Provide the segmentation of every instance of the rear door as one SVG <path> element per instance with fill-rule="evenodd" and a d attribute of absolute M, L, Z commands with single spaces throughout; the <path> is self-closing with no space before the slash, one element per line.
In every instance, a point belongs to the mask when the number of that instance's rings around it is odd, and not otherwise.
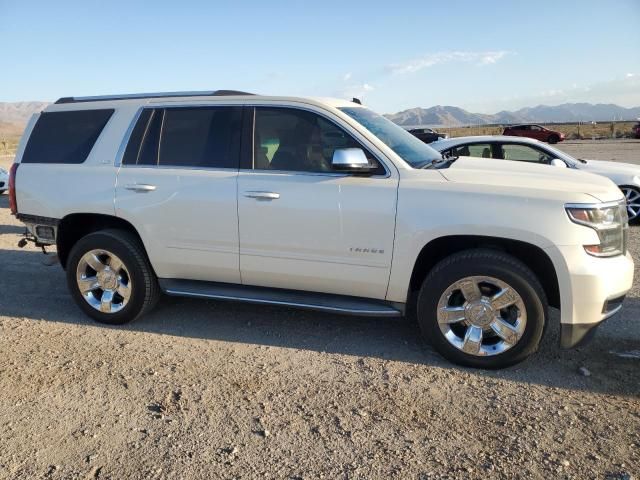
<path fill-rule="evenodd" d="M 242 120 L 242 107 L 226 106 L 205 106 L 201 107 L 172 107 L 143 109 L 126 148 L 117 180 L 115 206 L 117 215 L 127 220 L 137 228 L 144 242 L 158 277 L 240 283 L 239 266 L 237 200 L 236 186 L 239 163 Z"/>

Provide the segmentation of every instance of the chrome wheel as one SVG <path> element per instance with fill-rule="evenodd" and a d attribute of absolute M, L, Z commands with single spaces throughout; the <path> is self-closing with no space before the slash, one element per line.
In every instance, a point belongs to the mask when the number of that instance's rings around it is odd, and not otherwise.
<path fill-rule="evenodd" d="M 626 198 L 627 207 L 627 211 L 629 220 L 634 220 L 640 213 L 640 192 L 634 188 L 628 187 L 621 187 L 621 189 Z"/>
<path fill-rule="evenodd" d="M 127 269 L 122 261 L 114 254 L 105 250 L 97 249 L 85 253 L 78 263 L 76 274 L 77 286 L 84 300 L 95 309 L 103 313 L 117 313 L 127 305 L 131 296 L 131 278 Z"/>
<path fill-rule="evenodd" d="M 515 289 L 506 283 L 496 278 L 483 276 L 472 276 L 461 279 L 449 286 L 441 296 L 438 303 L 437 318 L 440 330 L 449 343 L 465 353 L 475 356 L 489 356 L 503 353 L 517 344 L 525 331 L 527 318 L 523 299 Z"/>

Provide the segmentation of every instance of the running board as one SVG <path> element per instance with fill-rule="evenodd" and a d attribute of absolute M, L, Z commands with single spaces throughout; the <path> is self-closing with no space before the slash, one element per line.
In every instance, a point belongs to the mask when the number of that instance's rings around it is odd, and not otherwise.
<path fill-rule="evenodd" d="M 320 293 L 231 284 L 201 281 L 172 279 L 159 279 L 160 287 L 165 294 L 172 296 L 190 297 L 244 302 L 258 304 L 276 305 L 350 315 L 357 315 L 377 317 L 395 317 L 403 315 L 404 305 L 357 297 Z"/>

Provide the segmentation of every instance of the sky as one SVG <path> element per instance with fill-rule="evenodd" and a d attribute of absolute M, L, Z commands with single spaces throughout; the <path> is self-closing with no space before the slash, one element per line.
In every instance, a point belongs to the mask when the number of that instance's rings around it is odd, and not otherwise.
<path fill-rule="evenodd" d="M 290 1 L 120 1 L 76 1 L 0 0 L 0 43 L 3 47 L 0 63 L 0 101 L 51 101 L 63 96 L 166 91 L 233 89 L 272 95 L 358 97 L 375 110 L 386 114 L 418 106 L 455 105 L 477 113 L 492 113 L 540 104 L 555 105 L 567 102 L 615 103 L 626 107 L 640 106 L 640 0 L 435 1 L 344 0 Z"/>

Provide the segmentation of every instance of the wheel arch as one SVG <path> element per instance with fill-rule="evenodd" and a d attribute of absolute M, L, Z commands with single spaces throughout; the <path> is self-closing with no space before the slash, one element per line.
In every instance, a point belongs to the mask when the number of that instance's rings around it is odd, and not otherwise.
<path fill-rule="evenodd" d="M 480 248 L 501 251 L 511 255 L 519 260 L 532 270 L 542 285 L 550 306 L 560 308 L 561 302 L 560 288 L 556 270 L 552 260 L 542 248 L 527 242 L 505 238 L 475 235 L 449 235 L 433 239 L 423 247 L 417 257 L 411 275 L 409 287 L 409 298 L 411 303 L 426 276 L 438 262 L 451 255 L 461 251 Z"/>
<path fill-rule="evenodd" d="M 58 257 L 63 268 L 66 269 L 66 265 L 69 254 L 74 245 L 83 237 L 90 233 L 109 228 L 113 228 L 127 231 L 135 235 L 144 249 L 144 245 L 139 234 L 133 225 L 122 218 L 104 214 L 86 213 L 74 213 L 68 215 L 61 219 L 58 226 L 56 242 Z"/>

